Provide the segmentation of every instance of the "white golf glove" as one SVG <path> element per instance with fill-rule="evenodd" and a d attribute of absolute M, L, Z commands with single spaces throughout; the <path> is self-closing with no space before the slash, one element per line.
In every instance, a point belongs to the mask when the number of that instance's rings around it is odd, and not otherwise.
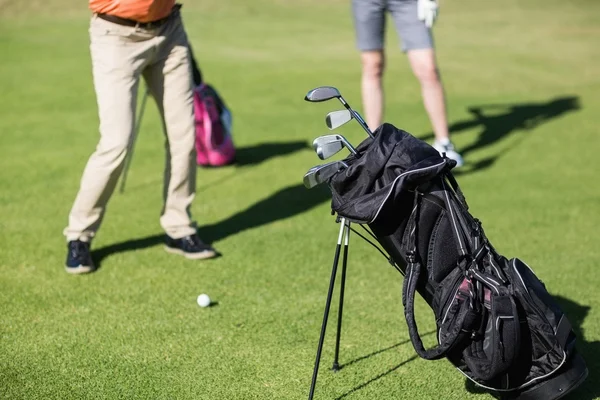
<path fill-rule="evenodd" d="M 418 19 L 425 22 L 425 23 L 428 28 L 432 27 L 438 15 L 439 7 L 436 0 L 418 0 Z"/>

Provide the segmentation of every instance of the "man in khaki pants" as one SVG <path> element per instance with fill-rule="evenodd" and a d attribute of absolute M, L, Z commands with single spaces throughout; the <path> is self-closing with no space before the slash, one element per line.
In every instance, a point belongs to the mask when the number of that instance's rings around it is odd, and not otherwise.
<path fill-rule="evenodd" d="M 101 223 L 108 202 L 117 184 L 134 130 L 137 90 L 142 75 L 157 104 L 165 127 L 167 156 L 164 186 L 164 206 L 160 222 L 167 235 L 166 250 L 193 259 L 213 258 L 217 252 L 199 239 L 189 211 L 195 194 L 195 137 L 192 89 L 191 61 L 186 35 L 179 12 L 180 6 L 173 0 L 89 0 L 89 6 L 93 13 L 89 29 L 93 75 L 100 120 L 100 141 L 85 168 L 78 193 L 69 215 L 68 227 L 64 231 L 68 244 L 66 271 L 73 274 L 89 273 L 95 269 L 90 254 L 90 244 Z"/>

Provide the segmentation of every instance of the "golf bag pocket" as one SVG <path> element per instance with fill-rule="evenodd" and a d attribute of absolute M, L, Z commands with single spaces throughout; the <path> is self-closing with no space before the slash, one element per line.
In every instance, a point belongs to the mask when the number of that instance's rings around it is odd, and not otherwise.
<path fill-rule="evenodd" d="M 445 210 L 441 210 L 435 222 L 431 227 L 431 233 L 422 235 L 418 243 L 423 246 L 421 254 L 427 255 L 427 259 L 426 263 L 429 275 L 434 282 L 439 282 L 443 280 L 456 268 L 456 261 L 460 258 L 452 231 L 452 226 Z M 426 219 L 426 216 L 432 214 L 428 207 L 425 195 L 422 202 L 422 221 Z M 427 225 L 424 223 L 420 222 L 421 231 Z M 436 206 L 430 205 L 430 209 Z"/>
<path fill-rule="evenodd" d="M 407 323 L 411 340 L 416 352 L 423 358 L 431 360 L 446 357 L 459 363 L 464 363 L 473 378 L 485 381 L 495 378 L 504 373 L 516 362 L 520 347 L 520 334 L 519 315 L 514 297 L 509 294 L 507 286 L 500 283 L 490 275 L 464 268 L 464 265 L 456 268 L 436 287 L 432 303 L 438 329 L 438 345 L 431 349 L 425 350 L 420 339 L 415 322 L 413 306 L 413 300 L 416 289 L 415 283 L 418 279 L 418 264 L 410 264 L 405 280 L 403 298 Z"/>
<path fill-rule="evenodd" d="M 520 347 L 520 332 L 519 317 L 516 304 L 512 296 L 508 295 L 493 294 L 490 290 L 484 289 L 485 304 L 481 311 L 481 325 L 486 330 L 471 336 L 474 340 L 463 350 L 463 360 L 475 378 L 486 381 L 497 377 L 506 372 L 517 359 Z"/>
<path fill-rule="evenodd" d="M 570 322 L 552 297 L 547 291 L 545 286 L 525 263 L 515 257 L 508 262 L 513 285 L 513 290 L 522 308 L 526 323 L 525 327 L 531 336 L 530 346 L 527 350 L 530 354 L 532 365 L 532 370 L 549 371 L 557 370 L 564 362 L 573 345 L 575 339 Z"/>
<path fill-rule="evenodd" d="M 477 317 L 469 303 L 470 302 L 471 280 L 465 276 L 461 270 L 458 268 L 451 273 L 439 284 L 434 297 L 433 308 L 436 318 L 438 329 L 438 341 L 443 346 L 449 342 L 453 345 L 447 346 L 450 353 L 463 347 L 464 340 L 470 336 L 470 332 L 477 328 Z"/>
<path fill-rule="evenodd" d="M 231 113 L 219 95 L 213 87 L 207 84 L 203 83 L 195 87 L 193 97 L 195 120 L 195 134 L 196 160 L 198 165 L 207 167 L 210 166 L 216 167 L 230 164 L 234 162 L 236 153 L 231 131 L 232 121 Z"/>

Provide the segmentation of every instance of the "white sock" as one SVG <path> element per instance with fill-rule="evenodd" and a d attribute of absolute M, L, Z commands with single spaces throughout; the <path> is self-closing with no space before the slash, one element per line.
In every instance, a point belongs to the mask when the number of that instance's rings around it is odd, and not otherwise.
<path fill-rule="evenodd" d="M 448 137 L 447 137 L 440 139 L 436 139 L 436 141 L 439 145 L 444 146 L 449 145 L 450 143 L 450 141 Z"/>

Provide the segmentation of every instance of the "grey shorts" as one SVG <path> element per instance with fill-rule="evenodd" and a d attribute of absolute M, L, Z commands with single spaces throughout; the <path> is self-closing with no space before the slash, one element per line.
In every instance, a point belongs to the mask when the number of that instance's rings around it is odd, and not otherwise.
<path fill-rule="evenodd" d="M 360 51 L 382 50 L 384 47 L 386 12 L 390 12 L 402 44 L 402 51 L 433 48 L 433 38 L 430 29 L 426 27 L 425 23 L 418 18 L 417 0 L 352 0 L 352 4 L 357 46 Z"/>

